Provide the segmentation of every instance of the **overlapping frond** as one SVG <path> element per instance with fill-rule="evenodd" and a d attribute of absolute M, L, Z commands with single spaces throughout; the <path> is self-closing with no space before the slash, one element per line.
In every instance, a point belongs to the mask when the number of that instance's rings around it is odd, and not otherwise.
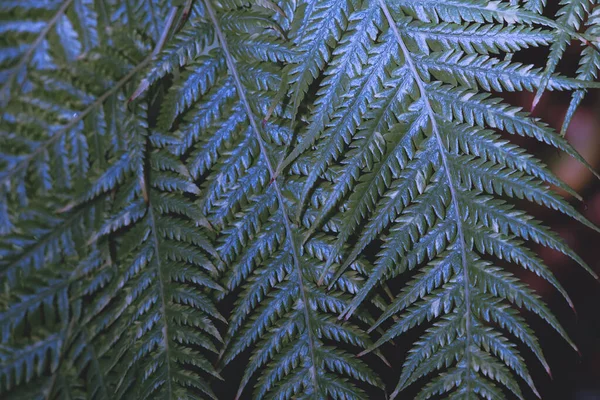
<path fill-rule="evenodd" d="M 589 89 L 598 88 L 600 6 L 593 0 L 563 0 L 555 17 L 546 16 L 545 1 L 429 0 L 25 0 L 0 3 L 0 287 L 0 398 L 65 399 L 218 399 L 221 378 L 237 388 L 237 399 L 355 399 L 395 397 L 408 387 L 420 398 L 528 398 L 539 395 L 520 349 L 525 349 L 549 372 L 542 347 L 522 312 L 542 320 L 571 346 L 577 348 L 541 297 L 512 274 L 515 268 L 525 269 L 551 284 L 572 308 L 570 296 L 530 245 L 542 245 L 569 257 L 595 278 L 595 272 L 554 232 L 529 214 L 525 205 L 543 206 L 598 231 L 555 188 L 577 200 L 582 198 L 536 158 L 511 140 L 511 135 L 526 136 L 565 153 L 592 169 L 562 135 L 501 96 L 505 92 L 531 92 L 537 102 L 545 91 L 573 92 L 562 134 Z M 383 349 L 417 327 L 422 333 L 402 360 L 388 360 Z M 579 68 L 574 77 L 557 73 L 570 43 L 580 42 Z M 549 56 L 537 65 L 519 63 L 521 53 L 535 47 L 549 47 Z M 398 381 L 388 388 L 376 372 L 385 366 L 397 369 Z"/>
<path fill-rule="evenodd" d="M 222 340 L 214 321 L 223 319 L 213 303 L 213 294 L 223 290 L 216 280 L 219 267 L 219 258 L 210 241 L 207 228 L 202 228 L 203 217 L 193 203 L 184 196 L 200 192 L 182 163 L 167 150 L 164 136 L 153 136 L 145 123 L 146 115 L 142 108 L 128 126 L 131 137 L 129 142 L 130 172 L 117 192 L 109 217 L 98 231 L 95 240 L 109 239 L 118 232 L 122 232 L 116 241 L 114 278 L 101 292 L 106 298 L 107 304 L 102 304 L 111 316 L 109 320 L 100 315 L 91 321 L 92 330 L 91 335 L 99 341 L 101 358 L 110 365 L 103 374 L 120 376 L 110 387 L 115 391 L 114 398 L 142 397 L 177 398 L 215 397 L 207 382 L 209 377 L 219 377 L 206 353 L 218 351 L 216 346 Z M 144 371 L 141 378 L 137 378 L 139 371 Z"/>
<path fill-rule="evenodd" d="M 180 122 L 174 130 L 181 140 L 172 146 L 173 151 L 185 158 L 192 177 L 201 183 L 201 210 L 217 233 L 218 252 L 225 265 L 224 285 L 229 292 L 240 293 L 231 316 L 220 362 L 224 367 L 247 349 L 254 349 L 240 385 L 238 399 L 250 396 L 249 382 L 256 382 L 253 398 L 275 398 L 288 399 L 300 395 L 316 398 L 361 398 L 365 395 L 359 385 L 341 383 L 340 379 L 380 386 L 380 381 L 364 363 L 354 358 L 345 348 L 347 344 L 359 350 L 368 347 L 369 339 L 357 326 L 341 325 L 335 316 L 342 311 L 357 283 L 350 281 L 336 293 L 328 293 L 315 285 L 325 257 L 322 249 L 300 253 L 298 228 L 290 218 L 297 198 L 289 195 L 288 182 L 275 178 L 275 166 L 292 140 L 292 133 L 286 126 L 287 113 L 277 101 L 282 79 L 281 72 L 275 63 L 292 61 L 292 53 L 275 19 L 249 18 L 234 21 L 230 10 L 205 1 L 204 6 L 218 41 L 215 48 L 186 62 L 179 82 L 169 89 L 167 96 L 193 105 L 161 110 L 161 114 L 168 112 Z M 259 32 L 261 40 L 257 42 L 246 37 L 249 32 Z"/>
<path fill-rule="evenodd" d="M 3 86 L 1 178 L 2 215 L 0 223 L 2 233 L 0 277 L 4 289 L 0 299 L 0 316 L 2 327 L 3 368 L 0 390 L 2 397 L 21 393 L 25 384 L 38 386 L 30 395 L 48 398 L 67 398 L 75 393 L 89 393 L 91 398 L 114 398 L 118 386 L 106 364 L 106 346 L 103 339 L 108 320 L 93 326 L 111 301 L 123 293 L 113 286 L 113 294 L 100 293 L 110 283 L 118 283 L 118 260 L 113 259 L 114 243 L 103 239 L 107 225 L 114 221 L 109 216 L 121 206 L 112 202 L 120 184 L 133 190 L 127 180 L 143 160 L 144 148 L 128 148 L 127 128 L 123 123 L 129 113 L 124 94 L 132 89 L 127 86 L 151 60 L 152 42 L 124 40 L 124 31 L 138 32 L 143 26 L 131 21 L 125 27 L 115 24 L 109 32 L 107 18 L 118 18 L 119 12 L 112 4 L 81 0 L 62 2 L 9 2 L 2 5 L 3 51 Z M 185 181 L 159 178 L 156 186 L 173 191 L 187 187 Z M 162 33 L 173 27 L 175 12 L 161 16 Z M 200 232 L 187 232 L 184 238 L 202 247 Z M 182 227 L 174 225 L 167 233 L 178 241 Z M 117 223 L 122 230 L 137 221 L 135 217 Z M 143 126 L 143 120 L 135 120 L 135 127 Z M 185 287 L 189 277 L 179 277 Z M 206 238 L 205 248 L 211 248 Z"/>
<path fill-rule="evenodd" d="M 106 19 L 111 15 L 100 15 L 92 1 L 68 0 L 62 2 L 8 2 L 2 10 L 3 44 L 2 77 L 2 115 L 0 120 L 2 149 L 1 155 L 0 196 L 3 205 L 0 209 L 0 229 L 4 235 L 14 229 L 14 208 L 28 206 L 28 199 L 42 197 L 52 192 L 80 192 L 85 189 L 90 173 L 102 171 L 107 155 L 119 151 L 123 143 L 117 132 L 116 121 L 123 119 L 125 113 L 122 90 L 151 59 L 143 54 L 149 49 L 148 44 L 140 41 L 130 43 L 112 42 L 124 32 L 114 28 L 109 39 Z M 103 13 L 111 13 L 112 9 L 104 9 Z"/>
<path fill-rule="evenodd" d="M 568 215 L 593 229 L 598 229 L 548 187 L 549 183 L 578 196 L 536 159 L 488 129 L 500 129 L 509 133 L 533 137 L 581 159 L 567 142 L 541 122 L 485 93 L 506 91 L 569 90 L 584 93 L 593 77 L 570 78 L 494 56 L 552 43 L 558 29 L 527 10 L 499 2 L 369 2 L 347 18 L 368 23 L 358 16 L 377 8 L 372 35 L 362 40 L 369 49 L 363 65 L 355 61 L 356 76 L 343 92 L 327 85 L 337 68 L 336 57 L 325 71 L 315 104 L 325 101 L 334 107 L 330 124 L 319 127 L 321 109 L 317 106 L 310 114 L 306 130 L 300 133 L 300 143 L 285 162 L 293 173 L 304 175 L 301 205 L 312 194 L 324 189 L 324 200 L 317 213 L 307 209 L 304 221 L 311 224 L 306 241 L 328 221 L 338 220 L 337 238 L 327 264 L 338 270 L 331 280 L 325 270 L 322 277 L 332 287 L 344 271 L 374 245 L 380 249 L 365 282 L 342 314 L 347 318 L 361 310 L 365 300 L 371 298 L 379 285 L 406 271 L 419 270 L 412 280 L 392 301 L 371 329 L 390 326 L 372 348 L 376 348 L 416 326 L 435 321 L 408 356 L 394 395 L 426 375 L 430 382 L 420 391 L 419 398 L 438 396 L 498 398 L 509 392 L 522 399 L 523 395 L 515 377 L 521 377 L 537 393 L 526 367 L 509 337 L 523 341 L 548 369 L 545 360 L 525 321 L 512 315 L 507 337 L 495 328 L 502 318 L 483 311 L 491 302 L 506 311 L 506 304 L 529 310 L 544 319 L 568 341 L 568 336 L 540 299 L 532 291 L 490 260 L 506 260 L 530 270 L 552 283 L 570 303 L 567 295 L 546 266 L 523 246 L 529 240 L 565 253 L 595 276 L 594 272 L 553 233 L 505 199 L 528 200 Z M 343 60 L 345 47 L 341 44 L 332 54 Z M 523 33 L 521 41 L 503 38 L 513 32 Z M 573 40 L 574 25 L 571 30 L 559 30 L 564 37 Z M 377 71 L 379 55 L 390 61 Z M 356 35 L 350 23 L 347 35 Z M 330 101 L 340 95 L 340 103 Z M 535 23 L 549 28 L 535 28 Z"/>

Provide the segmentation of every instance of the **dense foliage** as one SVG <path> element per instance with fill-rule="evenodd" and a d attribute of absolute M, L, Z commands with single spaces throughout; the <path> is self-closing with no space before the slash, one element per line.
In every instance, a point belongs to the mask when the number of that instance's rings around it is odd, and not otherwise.
<path fill-rule="evenodd" d="M 528 244 L 537 243 L 568 255 L 595 277 L 595 273 L 557 235 L 523 210 L 526 202 L 549 208 L 598 230 L 555 190 L 580 198 L 537 159 L 506 138 L 510 135 L 528 136 L 586 163 L 563 137 L 565 130 L 588 89 L 598 87 L 600 4 L 597 0 L 562 0 L 554 19 L 544 15 L 545 0 L 0 0 L 0 284 L 0 396 L 4 399 L 214 399 L 214 381 L 225 378 L 237 386 L 240 399 L 355 399 L 395 397 L 408 387 L 418 386 L 418 398 L 534 398 L 538 391 L 519 350 L 551 369 L 523 313 L 542 319 L 576 349 L 556 317 L 530 287 L 513 276 L 508 265 L 529 270 L 551 283 L 571 305 L 568 294 Z M 560 133 L 527 112 L 503 102 L 500 92 L 535 92 L 534 104 L 547 90 L 572 91 L 572 101 Z M 389 359 L 381 349 L 414 329 L 420 336 L 403 360 Z M 555 73 L 568 45 L 581 45 L 580 67 L 574 78 Z M 531 47 L 549 47 L 548 58 L 536 67 L 512 60 Z M 386 387 L 378 373 L 383 367 L 395 371 L 397 386 Z M 246 369 L 222 376 L 232 362 Z"/>

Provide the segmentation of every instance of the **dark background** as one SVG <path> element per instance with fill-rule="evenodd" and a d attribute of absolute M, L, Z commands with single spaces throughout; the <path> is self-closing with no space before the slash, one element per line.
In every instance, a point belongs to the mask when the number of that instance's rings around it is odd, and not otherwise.
<path fill-rule="evenodd" d="M 534 249 L 552 270 L 563 285 L 573 301 L 576 310 L 571 309 L 554 288 L 531 274 L 520 274 L 527 283 L 532 286 L 549 306 L 579 349 L 581 354 L 577 353 L 538 317 L 527 318 L 540 340 L 541 346 L 552 371 L 552 379 L 548 376 L 538 362 L 530 357 L 525 357 L 537 387 L 543 399 L 554 400 L 585 400 L 600 399 L 600 283 L 592 278 L 573 260 L 555 251 L 538 246 Z M 583 197 L 583 202 L 569 198 L 571 204 L 595 225 L 600 227 L 600 182 L 583 166 L 569 157 L 549 149 L 544 145 L 531 141 L 518 142 L 540 158 L 562 179 Z M 600 92 L 592 89 L 575 115 L 565 137 L 596 170 L 600 170 Z M 539 207 L 528 207 L 528 211 L 556 231 L 595 272 L 600 274 L 600 234 L 558 213 Z M 539 117 L 557 130 L 561 128 L 572 94 L 547 92 L 532 114 Z M 582 48 L 580 44 L 572 42 L 556 71 L 574 77 L 576 73 Z M 519 55 L 520 61 L 539 65 L 539 60 L 544 60 L 548 53 L 548 49 L 536 50 Z M 511 103 L 529 109 L 534 95 L 526 93 L 506 100 Z M 557 8 L 557 2 L 550 1 L 546 12 L 550 17 Z M 531 392 L 524 388 L 525 398 L 533 398 Z"/>

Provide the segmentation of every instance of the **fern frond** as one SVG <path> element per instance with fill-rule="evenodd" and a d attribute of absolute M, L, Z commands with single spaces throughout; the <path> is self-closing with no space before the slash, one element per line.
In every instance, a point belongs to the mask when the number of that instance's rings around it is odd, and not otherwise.
<path fill-rule="evenodd" d="M 537 40 L 517 43 L 512 51 L 501 43 L 501 34 L 476 48 L 469 44 L 469 32 L 475 34 L 504 29 L 495 22 L 507 23 L 516 30 L 532 32 L 530 25 L 538 18 L 528 11 L 498 3 L 460 2 L 395 3 L 395 18 L 384 1 L 378 3 L 389 25 L 377 25 L 382 32 L 373 48 L 394 42 L 386 51 L 396 56 L 396 64 L 374 74 L 381 83 L 377 98 L 367 101 L 362 110 L 331 125 L 334 130 L 348 130 L 334 140 L 326 136 L 330 128 L 315 128 L 316 136 L 309 130 L 290 156 L 310 159 L 301 205 L 320 179 L 333 180 L 334 184 L 319 184 L 329 190 L 309 235 L 338 213 L 342 221 L 337 241 L 322 278 L 327 277 L 329 265 L 338 265 L 330 287 L 367 247 L 381 239 L 383 243 L 367 280 L 341 315 L 349 319 L 377 286 L 408 270 L 422 270 L 370 329 L 374 330 L 393 316 L 400 319 L 373 345 L 372 350 L 410 329 L 433 319 L 438 321 L 414 347 L 415 356 L 409 356 L 393 397 L 416 380 L 448 366 L 448 371 L 435 376 L 419 395 L 423 398 L 448 393 L 459 396 L 469 393 L 491 393 L 495 381 L 521 399 L 523 395 L 512 374 L 523 378 L 536 394 L 536 389 L 521 357 L 489 324 L 491 320 L 476 315 L 482 299 L 490 295 L 536 312 L 570 342 L 562 328 L 539 299 L 506 273 L 481 260 L 478 251 L 514 262 L 548 279 L 564 296 L 564 290 L 541 261 L 521 250 L 523 243 L 512 239 L 531 240 L 570 255 L 595 277 L 595 273 L 551 232 L 522 212 L 483 194 L 531 201 L 556 209 L 596 230 L 580 213 L 542 184 L 542 180 L 574 193 L 542 164 L 484 128 L 499 128 L 514 134 L 530 136 L 565 151 L 583 161 L 569 145 L 541 123 L 479 91 L 531 91 L 541 87 L 582 90 L 590 83 L 557 75 L 548 78 L 537 68 L 499 60 L 491 55 L 499 50 L 514 52 L 525 46 L 537 46 L 550 42 L 547 33 L 536 32 Z M 362 99 L 350 84 L 348 99 L 335 105 L 334 117 L 348 111 L 346 104 Z M 457 34 L 454 42 L 437 40 L 430 32 L 442 28 Z M 351 250 L 338 261 L 347 241 L 356 234 Z M 529 332 L 526 324 L 520 319 L 513 332 Z M 528 336 L 528 343 L 546 367 L 542 354 Z M 382 135 L 378 145 L 367 144 L 377 132 Z M 452 45 L 462 46 L 466 52 L 446 50 Z M 419 35 L 414 31 L 420 27 L 431 27 Z M 403 18 L 400 9 L 415 19 Z M 452 386 L 447 382 L 448 376 L 455 376 Z M 371 52 L 368 63 L 378 60 Z M 508 256 L 509 248 L 520 256 Z M 343 166 L 341 174 L 336 164 Z"/>
<path fill-rule="evenodd" d="M 142 368 L 146 373 L 143 379 L 131 388 L 117 386 L 117 398 L 135 393 L 140 396 L 191 397 L 196 392 L 215 398 L 206 380 L 208 376 L 219 377 L 210 362 L 194 348 L 198 346 L 216 352 L 215 344 L 222 340 L 212 320 L 223 320 L 214 305 L 207 290 L 223 290 L 214 280 L 217 268 L 206 253 L 216 254 L 205 235 L 189 217 L 191 213 L 183 197 L 184 193 L 197 193 L 198 189 L 182 172 L 186 169 L 164 149 L 146 150 L 147 131 L 139 130 L 132 132 L 131 146 L 139 148 L 142 154 L 132 161 L 137 162 L 131 169 L 136 186 L 133 190 L 134 198 L 130 204 L 112 211 L 113 216 L 99 230 L 99 238 L 127 229 L 116 257 L 122 260 L 117 286 L 108 290 L 116 290 L 111 296 L 117 308 L 128 305 L 119 319 L 124 319 L 125 325 L 115 320 L 109 336 L 114 337 L 116 349 L 110 350 L 105 357 L 120 357 L 119 350 L 131 347 L 137 349 L 132 355 L 128 368 Z M 149 158 L 150 171 L 145 170 L 145 158 Z M 136 119 L 134 126 L 145 126 Z M 147 118 L 141 110 L 138 118 Z"/>
<path fill-rule="evenodd" d="M 543 0 L 505 1 L 471 0 L 126 0 L 8 0 L 0 3 L 0 148 L 0 397 L 10 399 L 215 399 L 237 387 L 236 399 L 361 399 L 387 397 L 381 368 L 401 365 L 391 399 L 411 390 L 417 399 L 439 398 L 490 399 L 539 397 L 529 360 L 537 360 L 549 374 L 551 367 L 528 318 L 539 319 L 574 349 L 578 348 L 551 309 L 513 270 L 523 269 L 545 281 L 574 309 L 574 301 L 533 248 L 545 247 L 566 256 L 597 280 L 597 274 L 558 234 L 533 217 L 537 206 L 599 232 L 579 211 L 581 196 L 513 137 L 525 136 L 568 155 L 600 177 L 563 135 L 588 90 L 599 88 L 598 22 L 600 7 L 592 0 L 560 0 L 558 13 L 550 17 Z M 531 92 L 536 104 L 545 91 L 573 92 L 561 133 L 509 101 L 515 93 Z M 559 66 L 573 40 L 582 44 L 576 76 L 565 75 Z M 397 359 L 387 360 L 388 345 L 414 339 L 411 350 Z M 519 61 L 534 47 L 550 50 L 536 65 Z"/>
<path fill-rule="evenodd" d="M 303 21 L 291 33 L 294 43 L 299 49 L 296 62 L 291 64 L 289 74 L 290 93 L 292 97 L 292 110 L 294 117 L 310 85 L 324 68 L 331 56 L 328 45 L 333 44 L 340 40 L 341 35 L 348 23 L 348 16 L 353 10 L 355 5 L 353 0 L 332 0 L 324 2 L 300 2 L 296 9 L 298 17 L 293 20 Z M 368 25 L 371 19 L 367 17 Z"/>
<path fill-rule="evenodd" d="M 563 1 L 559 2 L 561 7 L 556 14 L 556 23 L 560 26 L 566 27 L 575 31 L 579 30 L 582 23 L 589 12 L 591 7 L 595 2 L 587 0 Z M 557 33 L 551 46 L 550 51 L 544 72 L 544 76 L 540 86 L 533 100 L 532 108 L 535 108 L 541 97 L 548 86 L 549 81 L 565 51 L 567 46 L 570 42 L 571 36 L 567 33 L 562 31 Z"/>
<path fill-rule="evenodd" d="M 431 51 L 438 52 L 450 48 L 459 48 L 469 54 L 482 54 L 506 52 L 515 52 L 527 48 L 548 45 L 553 39 L 552 34 L 548 31 L 525 26 L 485 24 L 474 23 L 470 24 L 443 23 L 437 24 L 415 21 L 405 26 L 405 32 L 413 40 L 418 43 L 421 51 L 426 54 Z"/>
<path fill-rule="evenodd" d="M 177 108 L 172 115 L 185 121 L 175 130 L 182 140 L 170 148 L 187 159 L 191 175 L 201 182 L 202 209 L 219 235 L 218 252 L 227 269 L 225 284 L 229 291 L 244 288 L 234 312 L 225 341 L 226 350 L 220 361 L 225 365 L 251 346 L 255 352 L 240 385 L 238 397 L 244 393 L 244 388 L 255 374 L 261 371 L 255 397 L 262 398 L 267 394 L 287 398 L 300 393 L 312 393 L 320 397 L 328 395 L 338 398 L 360 398 L 362 391 L 356 387 L 344 388 L 338 385 L 335 377 L 339 375 L 379 385 L 379 380 L 363 363 L 354 360 L 340 347 L 329 347 L 324 341 L 344 342 L 366 349 L 369 339 L 356 328 L 344 327 L 335 321 L 335 313 L 342 310 L 346 300 L 320 292 L 316 293 L 315 276 L 320 260 L 300 254 L 298 237 L 288 213 L 293 202 L 285 193 L 283 183 L 276 179 L 275 161 L 292 139 L 291 132 L 278 126 L 284 115 L 281 106 L 274 103 L 281 80 L 280 74 L 270 63 L 291 60 L 287 46 L 278 35 L 272 36 L 278 45 L 263 53 L 264 35 L 259 42 L 245 42 L 246 32 L 265 32 L 272 28 L 261 19 L 245 19 L 242 24 L 232 24 L 227 6 L 218 10 L 209 2 L 205 2 L 206 17 L 212 22 L 219 48 L 186 63 L 185 68 L 201 73 L 194 65 L 197 61 L 208 67 L 215 60 L 226 60 L 227 71 L 219 70 L 210 79 L 212 87 L 201 91 L 189 104 L 196 103 L 190 108 Z M 175 86 L 167 93 L 176 103 L 187 96 Z M 266 115 L 274 104 L 272 120 L 259 126 L 256 115 Z M 282 349 L 280 340 L 286 341 L 289 334 L 299 340 Z M 296 366 L 293 371 L 282 373 L 280 368 L 285 365 Z M 272 311 L 282 317 L 285 312 L 292 319 L 273 319 Z M 288 290 L 273 289 L 275 282 L 287 285 Z M 240 51 L 246 43 L 253 43 L 244 51 Z M 258 319 L 254 325 L 248 325 L 252 318 Z M 191 85 L 180 86 L 189 91 Z"/>
<path fill-rule="evenodd" d="M 114 107 L 110 115 L 108 110 L 101 108 L 107 100 L 114 101 L 113 96 L 150 62 L 151 58 L 147 57 L 119 79 L 104 83 L 101 95 L 89 95 L 86 90 L 78 88 L 78 82 L 55 80 L 46 75 L 54 72 L 43 72 L 38 83 L 41 87 L 30 92 L 25 99 L 16 100 L 13 106 L 9 105 L 4 112 L 2 141 L 10 152 L 2 154 L 3 171 L 0 177 L 1 188 L 0 195 L 4 200 L 17 200 L 22 204 L 26 204 L 28 192 L 34 187 L 43 194 L 50 191 L 55 184 L 63 188 L 72 188 L 75 176 L 84 181 L 90 162 L 94 162 L 93 156 L 89 152 L 90 147 L 95 146 L 96 162 L 101 163 L 101 152 L 111 147 L 109 135 L 105 135 L 105 130 L 108 123 L 102 120 L 110 116 L 117 118 L 123 111 Z M 54 91 L 54 95 L 68 105 L 73 104 L 73 108 L 59 108 L 45 100 L 49 90 Z M 30 169 L 35 177 L 35 184 L 28 187 L 25 182 L 30 179 Z M 3 225 L 3 231 L 8 231 L 7 227 Z M 29 105 L 25 105 L 23 101 L 28 101 Z"/>
<path fill-rule="evenodd" d="M 26 78 L 24 73 L 35 54 L 38 68 L 43 67 L 43 59 L 47 57 L 47 49 L 42 48 L 40 54 L 36 54 L 40 46 L 44 44 L 49 34 L 54 30 L 64 51 L 71 52 L 78 47 L 72 40 L 75 35 L 71 25 L 65 17 L 65 13 L 74 0 L 65 0 L 54 12 L 50 19 L 45 23 L 40 24 L 33 21 L 29 21 L 6 23 L 2 25 L 5 36 L 5 41 L 2 60 L 3 67 L 9 63 L 8 70 L 2 71 L 3 83 L 0 91 L 2 99 L 0 105 L 5 108 L 11 96 L 12 86 L 16 84 L 22 86 Z M 5 13 L 29 13 L 33 14 L 50 10 L 45 9 L 44 4 L 37 4 L 32 1 L 25 1 L 18 4 L 7 4 L 1 11 Z M 34 41 L 23 50 L 20 36 L 29 33 L 38 33 Z"/>
<path fill-rule="evenodd" d="M 0 379 L 2 379 L 3 384 L 0 390 L 2 392 L 12 389 L 14 385 L 18 385 L 30 382 L 34 377 L 43 375 L 43 369 L 46 364 L 50 364 L 50 370 L 54 372 L 58 367 L 60 354 L 64 339 L 61 334 L 50 334 L 38 339 L 32 344 L 16 347 L 4 345 L 0 346 Z"/>
<path fill-rule="evenodd" d="M 596 79 L 600 68 L 600 54 L 596 44 L 591 43 L 586 45 L 582 50 L 577 73 L 577 78 L 584 81 L 592 81 Z M 560 133 L 564 136 L 573 117 L 578 107 L 582 101 L 585 95 L 585 90 L 578 90 L 572 95 L 572 99 L 563 122 Z M 590 37 L 597 37 L 600 29 L 600 7 L 596 3 L 593 7 L 586 23 L 587 27 L 585 33 Z"/>

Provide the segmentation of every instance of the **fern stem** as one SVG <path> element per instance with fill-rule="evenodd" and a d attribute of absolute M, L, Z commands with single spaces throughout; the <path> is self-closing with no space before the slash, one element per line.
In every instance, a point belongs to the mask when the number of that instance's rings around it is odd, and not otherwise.
<path fill-rule="evenodd" d="M 306 329 L 309 341 L 309 348 L 312 366 L 311 369 L 311 377 L 315 392 L 318 393 L 318 381 L 316 371 L 315 343 L 310 318 L 309 306 L 307 292 L 302 273 L 298 248 L 293 238 L 293 233 L 290 220 L 286 210 L 283 195 L 277 177 L 275 169 L 270 159 L 264 142 L 252 111 L 243 86 L 240 79 L 235 62 L 228 48 L 226 39 L 219 25 L 215 12 L 210 3 L 210 0 L 203 0 L 206 8 L 225 56 L 229 70 L 234 80 L 238 94 L 247 114 L 250 124 L 258 142 L 262 156 L 270 174 L 272 184 L 274 185 L 279 204 L 283 217 L 287 240 L 288 240 L 292 251 L 294 265 L 298 278 L 303 305 Z M 240 398 L 243 387 L 240 387 L 236 399 Z"/>
<path fill-rule="evenodd" d="M 470 284 L 468 270 L 468 262 L 462 220 L 460 213 L 459 202 L 454 180 L 452 176 L 445 148 L 436 121 L 436 117 L 426 92 L 425 84 L 419 74 L 410 52 L 403 40 L 399 32 L 395 22 L 384 0 L 379 0 L 380 5 L 397 41 L 403 52 L 406 62 L 410 69 L 420 93 L 424 106 L 431 121 L 432 131 L 435 137 L 439 150 L 445 174 L 448 181 L 456 221 L 458 240 L 458 244 L 460 247 L 463 276 L 465 311 L 465 354 L 467 369 L 469 369 L 471 364 L 470 346 L 471 336 L 471 313 Z M 470 394 L 471 386 L 470 371 L 467 371 L 465 382 L 467 395 Z M 399 389 L 398 387 L 389 398 L 392 400 L 398 395 Z"/>
<path fill-rule="evenodd" d="M 0 106 L 4 108 L 10 97 L 8 91 L 13 81 L 18 74 L 29 62 L 34 52 L 57 22 L 74 0 L 66 0 L 56 12 L 52 18 L 41 31 L 33 43 L 29 47 L 25 54 L 21 58 L 17 65 L 10 74 L 0 89 L 0 94 L 3 94 Z M 6 91 L 6 97 L 3 96 Z"/>
<path fill-rule="evenodd" d="M 152 239 L 154 242 L 154 255 L 156 258 L 156 263 L 158 275 L 160 306 L 163 322 L 164 324 L 162 332 L 164 339 L 164 345 L 167 382 L 168 400 L 173 398 L 172 394 L 173 390 L 172 388 L 171 369 L 169 351 L 169 339 L 167 313 L 166 314 L 165 286 L 163 282 L 164 277 L 160 258 L 158 234 L 156 233 L 157 229 L 152 205 L 148 202 L 148 217 L 150 221 L 150 228 L 152 231 Z"/>
<path fill-rule="evenodd" d="M 550 27 L 571 37 L 571 38 L 579 40 L 583 45 L 592 47 L 595 50 L 600 53 L 600 47 L 594 42 L 596 42 L 595 38 L 591 37 L 583 33 L 580 33 L 573 29 L 566 27 L 555 21 L 549 18 L 545 17 L 541 15 L 534 14 L 531 18 L 533 22 L 539 23 L 540 25 Z"/>
<path fill-rule="evenodd" d="M 81 112 L 76 115 L 72 120 L 61 128 L 49 139 L 40 145 L 30 154 L 22 160 L 13 168 L 0 178 L 0 186 L 4 185 L 8 180 L 19 172 L 28 167 L 29 163 L 62 137 L 66 133 L 80 122 L 98 106 L 104 103 L 109 97 L 113 95 L 132 79 L 137 73 L 148 65 L 158 53 L 166 41 L 168 32 L 175 18 L 177 7 L 172 8 L 167 18 L 167 22 L 161 38 L 155 47 L 152 53 L 132 69 L 122 78 L 108 90 L 95 100 L 94 102 Z"/>
<path fill-rule="evenodd" d="M 546 90 L 551 77 L 556 68 L 558 61 L 566 49 L 566 46 L 562 49 L 551 48 L 548 62 L 545 69 L 543 77 L 533 99 L 531 107 L 531 112 L 533 112 Z M 576 6 L 571 6 L 558 20 L 568 21 L 577 16 L 576 12 L 577 8 Z M 567 32 L 562 32 L 559 38 L 553 39 L 557 42 L 565 40 L 569 36 Z M 558 55 L 558 59 L 554 59 L 554 55 Z M 592 43 L 581 41 L 584 43 Z M 564 8 L 560 9 L 564 11 Z"/>
<path fill-rule="evenodd" d="M 166 302 L 165 287 L 164 282 L 168 277 L 162 269 L 157 232 L 156 220 L 154 214 L 153 208 L 148 196 L 149 190 L 145 186 L 147 181 L 142 177 L 142 189 L 145 194 L 145 199 L 148 209 L 148 216 L 150 223 L 150 228 L 152 231 L 152 239 L 154 243 L 154 255 L 156 258 L 157 275 L 159 287 L 160 307 L 164 325 L 162 331 L 164 342 L 164 347 L 166 370 L 166 380 L 168 396 L 169 400 L 173 398 L 173 391 L 171 375 L 171 362 L 169 342 L 169 322 L 167 318 Z M 178 7 L 172 7 L 167 17 L 164 29 L 152 53 L 146 60 L 152 60 L 165 43 L 169 31 L 174 22 Z"/>
<path fill-rule="evenodd" d="M 56 382 L 60 368 L 66 352 L 70 344 L 68 342 L 72 334 L 76 321 L 75 317 L 73 315 L 70 321 L 64 332 L 64 339 L 60 351 L 59 359 L 57 365 L 56 370 L 52 374 L 51 380 L 49 385 L 44 394 L 45 400 L 50 400 L 53 393 Z"/>

